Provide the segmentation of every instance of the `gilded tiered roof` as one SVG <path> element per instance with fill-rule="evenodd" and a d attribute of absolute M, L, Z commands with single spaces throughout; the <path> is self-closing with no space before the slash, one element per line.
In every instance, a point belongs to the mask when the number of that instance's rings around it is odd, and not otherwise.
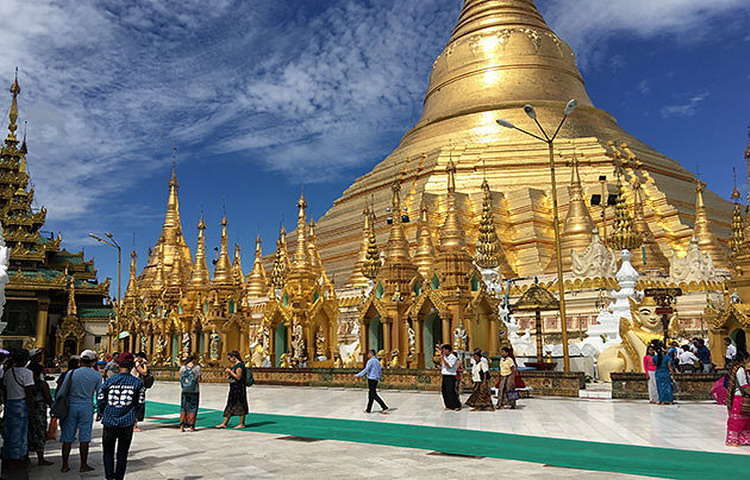
<path fill-rule="evenodd" d="M 578 155 L 574 153 L 571 163 L 571 179 L 569 187 L 570 198 L 568 210 L 561 234 L 561 246 L 563 267 L 566 271 L 571 269 L 572 255 L 573 250 L 579 253 L 588 247 L 591 242 L 594 224 L 583 196 L 583 189 L 580 176 Z M 553 260 L 548 270 L 555 271 L 555 264 Z"/>
<path fill-rule="evenodd" d="M 423 278 L 427 279 L 431 279 L 435 266 L 435 261 L 436 253 L 433 241 L 429 220 L 429 215 L 427 206 L 423 204 L 420 210 L 420 214 L 417 238 L 417 244 L 414 256 L 414 262 Z"/>
<path fill-rule="evenodd" d="M 268 283 L 265 269 L 263 265 L 262 241 L 259 235 L 256 239 L 255 254 L 253 268 L 250 274 L 248 275 L 246 285 L 246 293 L 249 298 L 260 298 L 266 296 L 268 293 Z"/>
<path fill-rule="evenodd" d="M 357 262 L 347 283 L 349 285 L 355 287 L 364 287 L 368 285 L 370 280 L 376 277 L 380 264 L 379 251 L 374 232 L 372 215 L 368 206 L 362 211 L 363 221 L 360 248 Z"/>
<path fill-rule="evenodd" d="M 212 282 L 213 286 L 231 286 L 234 281 L 232 274 L 231 266 L 228 249 L 228 220 L 225 214 L 221 220 L 221 237 L 218 258 L 216 262 Z"/>
<path fill-rule="evenodd" d="M 728 270 L 728 265 L 727 258 L 724 249 L 710 228 L 710 223 L 704 199 L 704 192 L 707 185 L 699 180 L 696 184 L 696 195 L 694 233 L 701 251 L 709 255 L 711 258 L 715 267 L 719 269 Z"/>
<path fill-rule="evenodd" d="M 281 289 L 285 285 L 290 266 L 286 238 L 287 235 L 286 230 L 283 226 L 280 229 L 279 237 L 276 244 L 276 250 L 271 275 L 271 285 L 277 289 Z"/>
<path fill-rule="evenodd" d="M 210 275 L 207 265 L 205 236 L 206 224 L 203 217 L 201 217 L 197 226 L 198 232 L 195 260 L 192 270 L 189 286 L 190 290 L 202 290 L 208 287 Z"/>

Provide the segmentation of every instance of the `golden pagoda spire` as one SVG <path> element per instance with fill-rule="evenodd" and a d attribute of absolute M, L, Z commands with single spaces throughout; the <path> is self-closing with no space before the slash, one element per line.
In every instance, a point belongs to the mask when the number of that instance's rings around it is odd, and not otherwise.
<path fill-rule="evenodd" d="M 367 202 L 362 213 L 363 217 L 363 223 L 360 246 L 356 263 L 347 284 L 354 287 L 363 287 L 369 285 L 368 277 L 365 273 L 368 256 L 368 250 L 370 243 L 371 215 L 368 203 Z"/>
<path fill-rule="evenodd" d="M 20 86 L 18 80 L 18 69 L 16 68 L 14 80 L 10 88 L 10 92 L 12 96 L 11 104 L 9 112 L 9 121 L 8 128 L 9 132 L 5 140 L 6 146 L 14 148 L 18 143 L 16 132 L 17 129 L 18 109 L 17 97 L 21 92 Z"/>
<path fill-rule="evenodd" d="M 634 229 L 634 221 L 633 216 L 627 204 L 625 188 L 624 184 L 622 180 L 620 170 L 618 170 L 617 180 L 618 194 L 614 209 L 613 231 L 607 240 L 607 245 L 615 251 L 628 250 L 632 251 L 641 246 L 641 239 L 636 233 Z"/>
<path fill-rule="evenodd" d="M 647 222 L 644 209 L 645 201 L 643 189 L 643 182 L 636 175 L 632 183 L 633 195 L 633 211 L 634 215 L 633 230 L 640 240 L 641 246 L 641 255 L 634 254 L 631 261 L 638 271 L 644 272 L 646 270 L 659 270 L 664 273 L 668 273 L 670 266 L 669 260 L 664 256 Z"/>
<path fill-rule="evenodd" d="M 136 298 L 138 290 L 137 279 L 137 253 L 133 250 L 130 255 L 131 259 L 130 261 L 129 276 L 128 284 L 126 289 L 125 296 L 127 298 Z"/>
<path fill-rule="evenodd" d="M 745 241 L 744 233 L 745 225 L 740 202 L 741 195 L 737 187 L 736 174 L 733 168 L 734 184 L 733 190 L 731 194 L 731 198 L 734 204 L 731 227 L 730 250 L 733 258 L 737 258 Z"/>
<path fill-rule="evenodd" d="M 699 179 L 696 184 L 696 199 L 695 212 L 694 234 L 698 241 L 698 245 L 701 251 L 711 257 L 714 267 L 718 269 L 727 269 L 728 265 L 725 253 L 721 247 L 715 235 L 711 232 L 703 194 L 707 185 Z"/>
<path fill-rule="evenodd" d="M 514 275 L 514 274 L 508 263 L 502 248 L 496 229 L 495 221 L 492 206 L 492 196 L 489 184 L 485 177 L 481 187 L 483 192 L 482 213 L 479 229 L 479 236 L 476 248 L 475 262 L 480 268 L 489 269 L 499 269 L 505 277 Z"/>
<path fill-rule="evenodd" d="M 242 285 L 244 282 L 244 274 L 241 261 L 241 248 L 239 243 L 235 243 L 234 256 L 232 266 L 232 275 L 234 280 L 237 285 Z"/>
<path fill-rule="evenodd" d="M 309 230 L 306 217 L 306 209 L 308 205 L 304 198 L 304 194 L 301 194 L 297 204 L 298 210 L 297 229 L 296 233 L 297 237 L 297 241 L 294 259 L 294 269 L 309 269 L 311 265 L 308 242 L 308 234 Z"/>
<path fill-rule="evenodd" d="M 376 219 L 374 210 L 370 210 L 369 215 L 369 227 L 367 233 L 367 245 L 365 262 L 363 268 L 363 273 L 366 278 L 370 280 L 374 280 L 379 272 L 382 265 L 380 250 L 378 246 L 375 231 L 375 227 Z"/>
<path fill-rule="evenodd" d="M 205 232 L 206 224 L 202 215 L 197 226 L 198 230 L 197 245 L 196 249 L 195 262 L 193 266 L 190 284 L 191 288 L 198 290 L 208 287 L 210 275 L 207 266 L 206 255 Z"/>
<path fill-rule="evenodd" d="M 313 272 L 317 275 L 320 275 L 323 271 L 323 267 L 321 257 L 317 245 L 317 235 L 316 231 L 317 225 L 315 220 L 311 220 L 308 225 L 308 252 Z"/>
<path fill-rule="evenodd" d="M 233 280 L 232 276 L 228 250 L 228 220 L 225 214 L 221 221 L 221 239 L 219 255 L 215 266 L 213 282 L 220 284 L 231 284 Z"/>
<path fill-rule="evenodd" d="M 392 201 L 391 209 L 392 221 L 390 231 L 389 238 L 384 251 L 385 262 L 392 265 L 407 264 L 411 264 L 411 259 L 409 253 L 409 245 L 404 232 L 402 221 L 402 212 L 400 198 L 401 183 L 397 180 L 392 185 Z"/>
<path fill-rule="evenodd" d="M 430 280 L 435 264 L 436 253 L 429 225 L 429 218 L 427 206 L 423 203 L 420 212 L 420 216 L 417 235 L 417 245 L 414 257 L 414 262 L 423 278 Z"/>
<path fill-rule="evenodd" d="M 70 274 L 68 284 L 68 295 L 67 312 L 67 316 L 71 317 L 73 316 L 77 316 L 77 307 L 75 297 L 75 277 Z"/>
<path fill-rule="evenodd" d="M 246 293 L 249 298 L 258 298 L 265 297 L 268 293 L 268 284 L 264 267 L 262 261 L 262 240 L 259 234 L 256 238 L 255 254 L 253 268 L 247 279 Z"/>
<path fill-rule="evenodd" d="M 164 286 L 165 280 L 165 269 L 164 264 L 163 245 L 157 245 L 156 254 L 155 274 L 152 285 L 150 285 L 153 294 L 160 293 Z"/>
<path fill-rule="evenodd" d="M 448 176 L 447 211 L 445 220 L 440 231 L 440 245 L 441 249 L 450 249 L 461 248 L 465 246 L 465 241 L 464 232 L 457 209 L 455 192 L 456 188 L 455 180 L 456 168 L 455 163 L 451 160 L 446 168 Z"/>
<path fill-rule="evenodd" d="M 284 287 L 290 267 L 286 238 L 287 233 L 285 227 L 281 226 L 280 230 L 279 237 L 276 243 L 276 250 L 273 267 L 271 274 L 271 283 L 274 288 L 281 289 Z"/>

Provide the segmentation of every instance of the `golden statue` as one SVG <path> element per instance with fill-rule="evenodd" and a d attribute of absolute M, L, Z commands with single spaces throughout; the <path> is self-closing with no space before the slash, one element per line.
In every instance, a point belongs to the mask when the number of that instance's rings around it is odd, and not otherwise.
<path fill-rule="evenodd" d="M 282 353 L 280 357 L 280 367 L 283 368 L 291 368 L 291 361 L 290 354 L 288 353 Z"/>
<path fill-rule="evenodd" d="M 356 368 L 360 367 L 362 355 L 361 349 L 361 345 L 358 341 L 354 349 L 344 363 L 344 368 Z"/>
<path fill-rule="evenodd" d="M 642 360 L 646 353 L 648 344 L 655 339 L 662 340 L 664 336 L 663 326 L 661 317 L 656 312 L 657 306 L 653 298 L 647 297 L 639 304 L 630 298 L 630 308 L 632 320 L 622 317 L 620 321 L 620 331 L 621 343 L 610 347 L 600 353 L 598 359 L 598 370 L 600 379 L 607 382 L 611 381 L 610 374 L 614 372 L 643 372 L 643 364 Z M 670 337 L 676 338 L 679 328 L 677 315 L 673 314 L 669 322 L 668 333 Z"/>
<path fill-rule="evenodd" d="M 399 368 L 400 366 L 399 355 L 399 351 L 398 349 L 394 349 L 391 353 L 391 357 L 390 361 L 388 365 L 388 368 Z"/>
<path fill-rule="evenodd" d="M 266 354 L 263 345 L 257 343 L 254 348 L 251 357 L 251 363 L 252 367 L 257 368 L 262 367 Z"/>

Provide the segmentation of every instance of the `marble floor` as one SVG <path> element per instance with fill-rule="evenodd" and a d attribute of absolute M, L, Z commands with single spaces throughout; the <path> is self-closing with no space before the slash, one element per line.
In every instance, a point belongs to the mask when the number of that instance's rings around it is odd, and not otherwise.
<path fill-rule="evenodd" d="M 636 401 L 561 399 L 530 399 L 522 401 L 520 410 L 489 412 L 445 412 L 438 393 L 381 391 L 384 400 L 395 410 L 390 416 L 363 413 L 365 390 L 255 386 L 250 389 L 250 407 L 253 412 L 447 427 L 579 440 L 741 454 L 750 454 L 750 449 L 734 449 L 724 446 L 726 409 L 704 401 L 663 407 Z M 147 421 L 144 433 L 135 434 L 127 478 L 146 479 L 334 478 L 442 478 L 578 478 L 582 479 L 635 478 L 624 475 L 575 470 L 517 461 L 443 455 L 439 452 L 329 440 L 316 440 L 252 432 L 207 430 L 181 434 L 173 427 Z M 102 478 L 100 432 L 97 426 L 91 457 L 97 472 L 60 474 L 58 443 L 48 443 L 49 458 L 57 464 L 51 467 L 33 467 L 31 479 L 53 479 Z M 227 389 L 225 385 L 201 385 L 201 407 L 223 410 Z M 148 393 L 148 400 L 179 404 L 179 385 L 158 382 Z M 77 458 L 74 454 L 72 467 L 77 468 Z"/>

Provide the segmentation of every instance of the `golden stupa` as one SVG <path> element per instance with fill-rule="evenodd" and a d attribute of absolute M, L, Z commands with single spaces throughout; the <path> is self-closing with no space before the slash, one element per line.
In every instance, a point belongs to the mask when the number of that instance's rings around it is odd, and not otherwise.
<path fill-rule="evenodd" d="M 579 210 L 582 197 L 601 232 L 613 232 L 614 208 L 606 209 L 606 225 L 601 225 L 600 207 L 591 207 L 591 197 L 601 193 L 600 176 L 607 176 L 605 187 L 610 195 L 618 194 L 618 174 L 632 204 L 632 183 L 638 180 L 644 202 L 643 215 L 650 232 L 661 251 L 657 263 L 674 251 L 683 254 L 689 243 L 695 218 L 695 177 L 675 161 L 659 153 L 621 129 L 614 118 L 591 103 L 572 49 L 549 28 L 532 0 L 466 0 L 447 46 L 435 61 L 425 97 L 422 117 L 389 156 L 352 184 L 317 223 L 318 246 L 323 261 L 339 287 L 347 283 L 357 259 L 361 237 L 361 213 L 370 200 L 379 244 L 385 243 L 388 230 L 383 219 L 390 204 L 392 182 L 400 178 L 405 194 L 403 206 L 413 221 L 404 227 L 412 249 L 416 248 L 420 209 L 425 206 L 443 220 L 446 210 L 446 165 L 455 163 L 459 210 L 467 225 L 469 249 L 475 248 L 482 209 L 482 182 L 486 178 L 492 190 L 504 255 L 518 277 L 545 273 L 554 257 L 548 154 L 547 146 L 514 130 L 499 128 L 495 120 L 501 118 L 535 132 L 534 123 L 523 113 L 522 105 L 533 104 L 545 129 L 555 131 L 567 101 L 575 98 L 580 106 L 568 120 L 555 144 L 561 222 L 565 219 L 572 200 Z M 731 219 L 731 205 L 707 189 L 703 195 L 709 224 L 716 237 L 728 239 Z M 577 156 L 582 191 L 569 193 L 565 186 L 571 175 L 572 157 Z M 565 243 L 567 251 L 585 249 L 591 239 L 584 231 Z M 725 249 L 724 241 L 715 248 Z"/>

